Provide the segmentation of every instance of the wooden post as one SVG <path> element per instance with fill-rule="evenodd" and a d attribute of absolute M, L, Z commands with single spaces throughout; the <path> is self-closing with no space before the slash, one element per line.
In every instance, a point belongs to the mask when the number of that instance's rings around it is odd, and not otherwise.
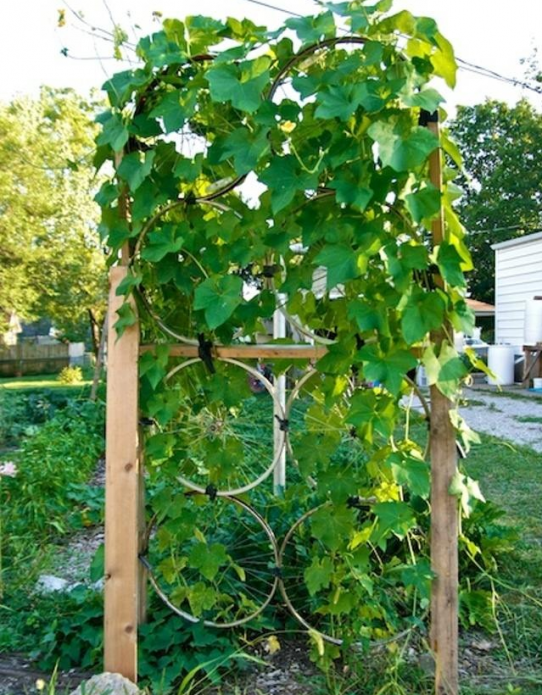
<path fill-rule="evenodd" d="M 118 310 L 125 298 L 116 295 L 117 287 L 128 272 L 125 266 L 111 268 L 110 281 L 108 343 L 106 477 L 105 530 L 105 595 L 104 658 L 106 671 L 119 673 L 137 683 L 137 627 L 140 610 L 139 599 L 140 564 L 138 559 L 140 518 L 140 484 L 138 438 L 138 387 L 139 325 L 130 326 L 119 338 L 114 327 Z"/>
<path fill-rule="evenodd" d="M 431 606 L 431 624 L 430 641 L 435 660 L 435 695 L 457 695 L 458 691 L 458 509 L 457 498 L 448 492 L 457 468 L 457 456 L 454 430 L 450 418 L 451 402 L 433 385 L 430 391 L 431 399 L 430 444 L 431 470 L 431 563 L 435 578 L 432 585 Z M 438 189 L 442 190 L 442 167 L 440 147 L 430 156 L 430 179 Z M 439 216 L 434 220 L 432 228 L 433 246 L 439 245 L 444 240 L 444 223 L 441 209 Z M 447 328 L 448 336 L 452 334 L 451 327 L 445 327 L 431 335 L 437 352 L 445 337 Z M 438 113 L 429 117 L 428 128 L 439 137 Z M 437 276 L 436 283 L 443 287 L 443 279 Z"/>

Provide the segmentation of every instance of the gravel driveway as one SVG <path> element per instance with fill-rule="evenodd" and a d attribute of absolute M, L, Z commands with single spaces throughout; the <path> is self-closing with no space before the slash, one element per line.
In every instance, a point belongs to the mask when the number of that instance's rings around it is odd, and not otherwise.
<path fill-rule="evenodd" d="M 472 429 L 502 438 L 516 444 L 526 445 L 537 451 L 542 452 L 542 400 L 531 398 L 527 396 L 511 398 L 504 395 L 493 395 L 484 391 L 473 389 L 465 389 L 466 400 L 471 401 L 469 405 L 460 409 L 461 414 Z M 532 421 L 525 421 L 525 417 Z"/>

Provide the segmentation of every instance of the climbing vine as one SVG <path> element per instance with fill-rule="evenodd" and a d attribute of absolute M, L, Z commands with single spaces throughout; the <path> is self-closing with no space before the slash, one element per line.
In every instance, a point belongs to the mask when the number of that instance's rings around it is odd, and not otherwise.
<path fill-rule="evenodd" d="M 101 116 L 96 165 L 113 161 L 116 176 L 102 186 L 97 198 L 102 207 L 101 232 L 114 264 L 121 253 L 131 269 L 118 291 L 126 296 L 116 326 L 120 332 L 140 319 L 143 339 L 159 345 L 143 354 L 141 402 L 146 424 L 146 459 L 153 491 L 149 530 L 157 587 L 168 586 L 171 605 L 194 620 L 227 625 L 254 619 L 280 582 L 284 597 L 316 636 L 325 635 L 332 644 L 389 639 L 418 624 L 427 606 L 431 575 L 426 540 L 430 478 L 423 436 L 413 435 L 413 417 L 405 421 L 405 399 L 412 391 L 411 371 L 423 364 L 430 382 L 452 400 L 468 370 L 448 335 L 437 352 L 428 336 L 445 325 L 469 333 L 473 320 L 465 301 L 465 272 L 472 266 L 452 204 L 459 192 L 448 169 L 441 191 L 430 181 L 428 159 L 440 144 L 426 122 L 444 100 L 433 84 L 455 84 L 456 67 L 452 48 L 431 19 L 390 13 L 392 1 L 331 3 L 317 16 L 290 19 L 273 33 L 246 20 L 199 17 L 165 21 L 162 30 L 139 42 L 140 67 L 117 74 L 105 84 L 111 108 Z M 253 394 L 244 366 L 214 358 L 213 346 L 262 342 L 278 305 L 292 328 L 291 342 L 309 339 L 327 349 L 292 394 L 279 420 L 290 462 L 289 485 L 281 500 L 271 494 L 273 404 L 271 382 L 247 364 L 262 393 Z M 470 479 L 458 474 L 454 489 L 468 511 L 479 491 Z M 169 342 L 198 345 L 200 359 L 187 363 L 172 357 Z M 299 379 L 301 364 L 286 359 L 273 361 L 272 372 Z M 430 226 L 443 208 L 446 236 L 437 248 L 431 246 Z M 457 150 L 444 133 L 440 142 L 450 161 L 459 162 Z M 454 423 L 468 445 L 471 433 L 454 410 Z"/>

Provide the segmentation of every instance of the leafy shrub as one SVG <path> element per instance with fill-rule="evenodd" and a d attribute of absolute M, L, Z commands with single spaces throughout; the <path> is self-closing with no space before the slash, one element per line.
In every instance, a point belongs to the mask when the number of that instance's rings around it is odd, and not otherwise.
<path fill-rule="evenodd" d="M 10 392 L 4 389 L 0 389 L 0 446 L 12 445 L 20 436 L 24 434 L 25 429 L 29 424 L 26 413 L 26 401 L 23 394 Z"/>
<path fill-rule="evenodd" d="M 104 448 L 104 407 L 100 404 L 87 401 L 70 404 L 42 426 L 35 435 L 25 440 L 17 457 L 18 476 L 6 482 L 4 489 L 8 496 L 4 511 L 4 528 L 10 530 L 6 542 L 32 534 L 33 543 L 66 532 L 68 519 L 73 510 L 72 494 L 75 487 L 88 481 Z"/>
<path fill-rule="evenodd" d="M 22 392 L 4 389 L 0 388 L 0 446 L 15 446 L 21 438 L 35 433 L 35 427 L 51 419 L 57 411 L 62 410 L 82 397 L 86 397 L 86 389 L 82 388 L 81 393 L 67 388 L 42 389 L 44 388 L 26 389 Z"/>
<path fill-rule="evenodd" d="M 67 366 L 62 369 L 58 376 L 58 381 L 63 384 L 68 384 L 66 385 L 81 383 L 83 380 L 83 374 L 81 368 L 77 367 Z"/>

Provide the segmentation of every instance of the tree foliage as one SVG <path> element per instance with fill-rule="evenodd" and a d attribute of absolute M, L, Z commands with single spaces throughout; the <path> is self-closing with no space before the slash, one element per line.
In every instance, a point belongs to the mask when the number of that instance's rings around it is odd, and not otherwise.
<path fill-rule="evenodd" d="M 451 125 L 451 130 L 461 150 L 465 175 L 462 184 L 466 192 L 457 205 L 468 232 L 467 242 L 473 257 L 475 269 L 469 276 L 469 287 L 474 297 L 483 301 L 494 302 L 494 254 L 491 244 L 540 230 L 542 223 L 542 117 L 527 100 L 522 100 L 512 107 L 502 102 L 489 100 L 476 106 L 459 107 L 457 116 Z"/>
<path fill-rule="evenodd" d="M 88 310 L 103 313 L 105 286 L 105 262 L 96 233 L 97 207 L 93 201 L 95 174 L 92 163 L 95 128 L 93 117 L 96 106 L 88 103 L 71 90 L 57 90 L 43 88 L 38 99 L 22 97 L 0 107 L 0 323 L 14 310 L 24 319 L 47 317 L 52 319 L 56 328 L 68 337 L 81 339 L 87 334 Z"/>

